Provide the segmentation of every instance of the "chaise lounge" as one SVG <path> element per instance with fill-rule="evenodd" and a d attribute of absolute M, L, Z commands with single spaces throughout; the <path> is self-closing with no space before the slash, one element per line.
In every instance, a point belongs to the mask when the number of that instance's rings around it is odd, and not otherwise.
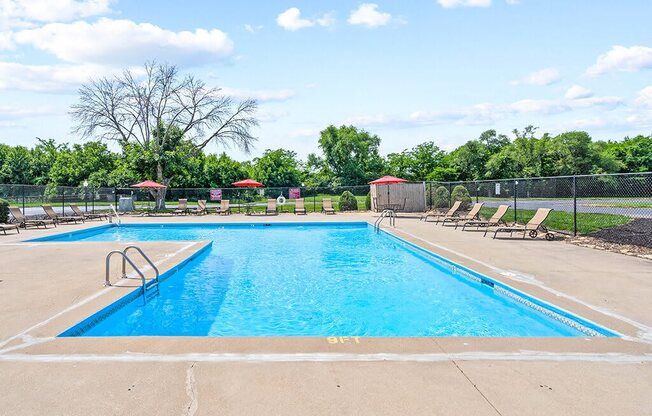
<path fill-rule="evenodd" d="M 536 238 L 539 230 L 545 233 L 545 239 L 549 241 L 554 240 L 554 234 L 550 232 L 542 223 L 546 220 L 552 210 L 548 208 L 539 208 L 529 222 L 524 225 L 515 225 L 508 227 L 500 227 L 494 230 L 494 240 L 499 232 L 510 233 L 510 237 L 515 232 L 523 232 L 523 240 L 527 234 L 532 238 Z M 485 237 L 488 230 L 485 230 Z"/>
<path fill-rule="evenodd" d="M 198 200 L 197 203 L 198 206 L 189 212 L 192 214 L 197 215 L 203 215 L 207 213 L 206 200 Z"/>
<path fill-rule="evenodd" d="M 46 219 L 29 219 L 23 214 L 19 208 L 15 207 L 10 207 L 9 209 L 11 214 L 18 225 L 26 229 L 29 227 L 41 227 L 47 228 L 47 224 L 51 224 L 55 226 L 57 225 L 55 221 Z"/>
<path fill-rule="evenodd" d="M 178 215 L 187 214 L 189 210 L 188 208 L 187 199 L 179 199 L 178 201 L 178 205 L 177 207 L 173 212 L 174 215 Z"/>
<path fill-rule="evenodd" d="M 488 227 L 504 225 L 507 226 L 503 218 L 506 214 L 510 206 L 505 204 L 506 205 L 500 205 L 492 216 L 492 217 L 487 220 L 477 220 L 467 221 L 463 223 L 462 228 L 463 232 L 467 226 L 475 226 L 477 229 L 481 227 Z M 456 228 L 460 224 L 456 223 Z"/>
<path fill-rule="evenodd" d="M 277 207 L 277 203 L 276 199 L 268 199 L 267 201 L 267 205 L 265 213 L 265 215 L 269 215 L 269 214 L 273 215 L 277 215 L 278 214 Z"/>
<path fill-rule="evenodd" d="M 324 198 L 322 201 L 322 207 L 321 212 L 325 213 L 326 214 L 335 214 L 335 209 L 333 208 L 332 201 L 330 198 Z"/>
<path fill-rule="evenodd" d="M 69 206 L 72 210 L 76 216 L 82 217 L 89 220 L 98 219 L 102 220 L 103 219 L 108 219 L 108 215 L 107 214 L 99 213 L 90 213 L 82 211 L 81 210 L 76 204 L 69 204 Z"/>
<path fill-rule="evenodd" d="M 429 217 L 433 217 L 437 220 L 434 222 L 437 222 L 441 219 L 454 217 L 461 206 L 461 201 L 455 201 L 449 210 L 444 214 L 433 212 L 428 212 L 419 219 L 427 222 Z"/>
<path fill-rule="evenodd" d="M 42 205 L 42 208 L 48 218 L 55 222 L 55 224 L 65 223 L 69 223 L 74 222 L 76 225 L 78 221 L 85 222 L 84 217 L 80 216 L 59 216 L 50 205 Z"/>
<path fill-rule="evenodd" d="M 220 207 L 216 208 L 216 214 L 221 214 L 230 215 L 231 211 L 230 206 L 230 201 L 228 200 L 221 200 L 220 205 Z"/>
<path fill-rule="evenodd" d="M 7 230 L 11 230 L 14 229 L 19 233 L 20 233 L 19 226 L 19 224 L 12 224 L 0 223 L 0 231 L 1 229 L 4 233 L 4 235 L 7 235 Z"/>
<path fill-rule="evenodd" d="M 305 206 L 305 203 L 303 198 L 295 199 L 294 214 L 307 214 Z"/>
<path fill-rule="evenodd" d="M 458 217 L 454 217 L 456 216 L 444 218 L 442 221 L 442 226 L 448 222 L 454 222 L 457 229 L 457 224 L 464 221 L 470 221 L 478 219 L 479 213 L 484 203 L 475 203 L 471 210 L 466 214 Z"/>

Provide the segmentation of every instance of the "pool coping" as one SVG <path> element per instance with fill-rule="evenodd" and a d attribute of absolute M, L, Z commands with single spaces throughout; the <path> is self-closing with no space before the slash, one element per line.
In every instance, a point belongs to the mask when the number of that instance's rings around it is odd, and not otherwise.
<path fill-rule="evenodd" d="M 383 229 L 378 229 L 378 231 L 405 246 L 426 260 L 447 268 L 455 277 L 468 280 L 489 286 L 499 294 L 508 297 L 512 300 L 575 329 L 590 337 L 612 337 L 624 338 L 623 334 L 531 295 L 511 286 L 410 242 Z M 373 227 L 368 221 L 290 222 L 254 222 L 208 223 L 159 223 L 105 224 L 76 231 L 55 234 L 25 241 L 29 242 L 53 242 L 66 236 L 92 233 L 102 229 L 123 226 L 131 228 L 159 228 L 163 227 L 176 228 L 208 227 L 223 228 L 281 226 L 332 226 Z M 84 332 L 132 301 L 140 295 L 141 289 L 137 288 L 57 335 L 62 338 L 82 336 Z M 212 246 L 211 242 L 165 272 L 159 279 L 164 281 Z M 448 337 L 424 336 L 406 338 L 458 338 Z M 163 337 L 197 338 L 194 336 L 176 335 Z M 224 338 L 219 336 L 200 336 L 210 338 Z M 509 338 L 542 338 L 525 336 Z M 383 338 L 403 338 L 401 337 L 379 337 Z M 151 240 L 164 242 L 169 240 Z M 112 336 L 106 338 L 115 338 L 121 336 Z M 478 337 L 482 338 L 495 338 L 493 337 Z M 316 336 L 317 339 L 325 336 Z"/>

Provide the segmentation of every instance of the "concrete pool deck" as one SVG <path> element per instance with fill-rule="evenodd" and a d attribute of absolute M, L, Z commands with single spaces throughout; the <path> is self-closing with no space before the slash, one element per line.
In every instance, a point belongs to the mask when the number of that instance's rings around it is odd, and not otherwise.
<path fill-rule="evenodd" d="M 463 232 L 413 218 L 398 218 L 397 228 L 384 228 L 399 237 L 623 334 L 623 338 L 337 338 L 317 337 L 224 338 L 178 337 L 54 338 L 57 334 L 133 289 L 122 285 L 104 289 L 104 257 L 109 250 L 125 247 L 125 242 L 25 243 L 21 240 L 97 226 L 98 221 L 43 230 L 32 229 L 0 238 L 0 253 L 5 262 L 0 277 L 0 404 L 1 414 L 254 414 L 449 414 L 453 415 L 594 414 L 644 414 L 652 409 L 652 261 L 555 242 L 513 239 L 493 240 L 476 232 Z M 330 216 L 309 213 L 306 217 L 286 214 L 277 216 L 123 217 L 125 223 L 190 222 L 374 221 L 377 215 L 361 213 Z M 138 242 L 164 272 L 198 251 L 208 242 Z M 116 260 L 112 280 L 119 280 L 119 268 Z M 130 286 L 138 283 L 129 279 L 120 283 Z"/>

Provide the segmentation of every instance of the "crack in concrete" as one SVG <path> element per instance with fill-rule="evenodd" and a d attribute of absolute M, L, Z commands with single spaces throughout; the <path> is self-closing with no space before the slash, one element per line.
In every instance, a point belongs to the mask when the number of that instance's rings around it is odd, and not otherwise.
<path fill-rule="evenodd" d="M 194 373 L 194 368 L 197 362 L 193 362 L 187 370 L 186 377 L 186 393 L 189 398 L 189 402 L 186 406 L 185 416 L 194 416 L 198 409 L 198 393 L 196 390 L 196 381 Z"/>
<path fill-rule="evenodd" d="M 455 366 L 473 387 L 491 407 L 499 416 L 502 416 L 502 414 L 488 398 L 468 376 L 460 367 L 456 361 L 452 359 L 452 362 Z"/>

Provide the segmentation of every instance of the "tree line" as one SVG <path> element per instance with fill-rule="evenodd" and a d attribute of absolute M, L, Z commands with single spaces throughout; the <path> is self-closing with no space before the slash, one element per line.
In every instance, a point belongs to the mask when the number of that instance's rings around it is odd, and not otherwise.
<path fill-rule="evenodd" d="M 177 129 L 167 129 L 166 149 L 159 148 L 154 140 L 146 146 L 128 141 L 122 142 L 119 151 L 112 151 L 103 140 L 89 140 L 79 144 L 58 143 L 52 139 L 39 139 L 34 147 L 0 145 L 0 183 L 69 186 L 80 186 L 85 180 L 93 187 L 125 187 L 145 179 L 156 179 L 158 169 L 164 166 L 164 176 L 170 178 L 170 187 L 230 187 L 233 182 L 250 177 L 270 187 L 299 186 L 347 186 L 362 185 L 378 177 L 388 174 L 414 181 L 453 181 L 585 174 L 652 171 L 652 136 L 627 137 L 619 141 L 594 141 L 587 132 L 572 131 L 553 136 L 546 133 L 538 134 L 536 128 L 529 126 L 522 130 L 514 130 L 512 137 L 488 130 L 450 152 L 441 149 L 431 140 L 404 151 L 383 156 L 378 152 L 381 140 L 378 136 L 353 126 L 329 126 L 320 133 L 319 152 L 309 154 L 305 160 L 301 160 L 294 151 L 283 149 L 268 149 L 260 156 L 248 161 L 237 161 L 225 153 L 207 155 Z"/>

